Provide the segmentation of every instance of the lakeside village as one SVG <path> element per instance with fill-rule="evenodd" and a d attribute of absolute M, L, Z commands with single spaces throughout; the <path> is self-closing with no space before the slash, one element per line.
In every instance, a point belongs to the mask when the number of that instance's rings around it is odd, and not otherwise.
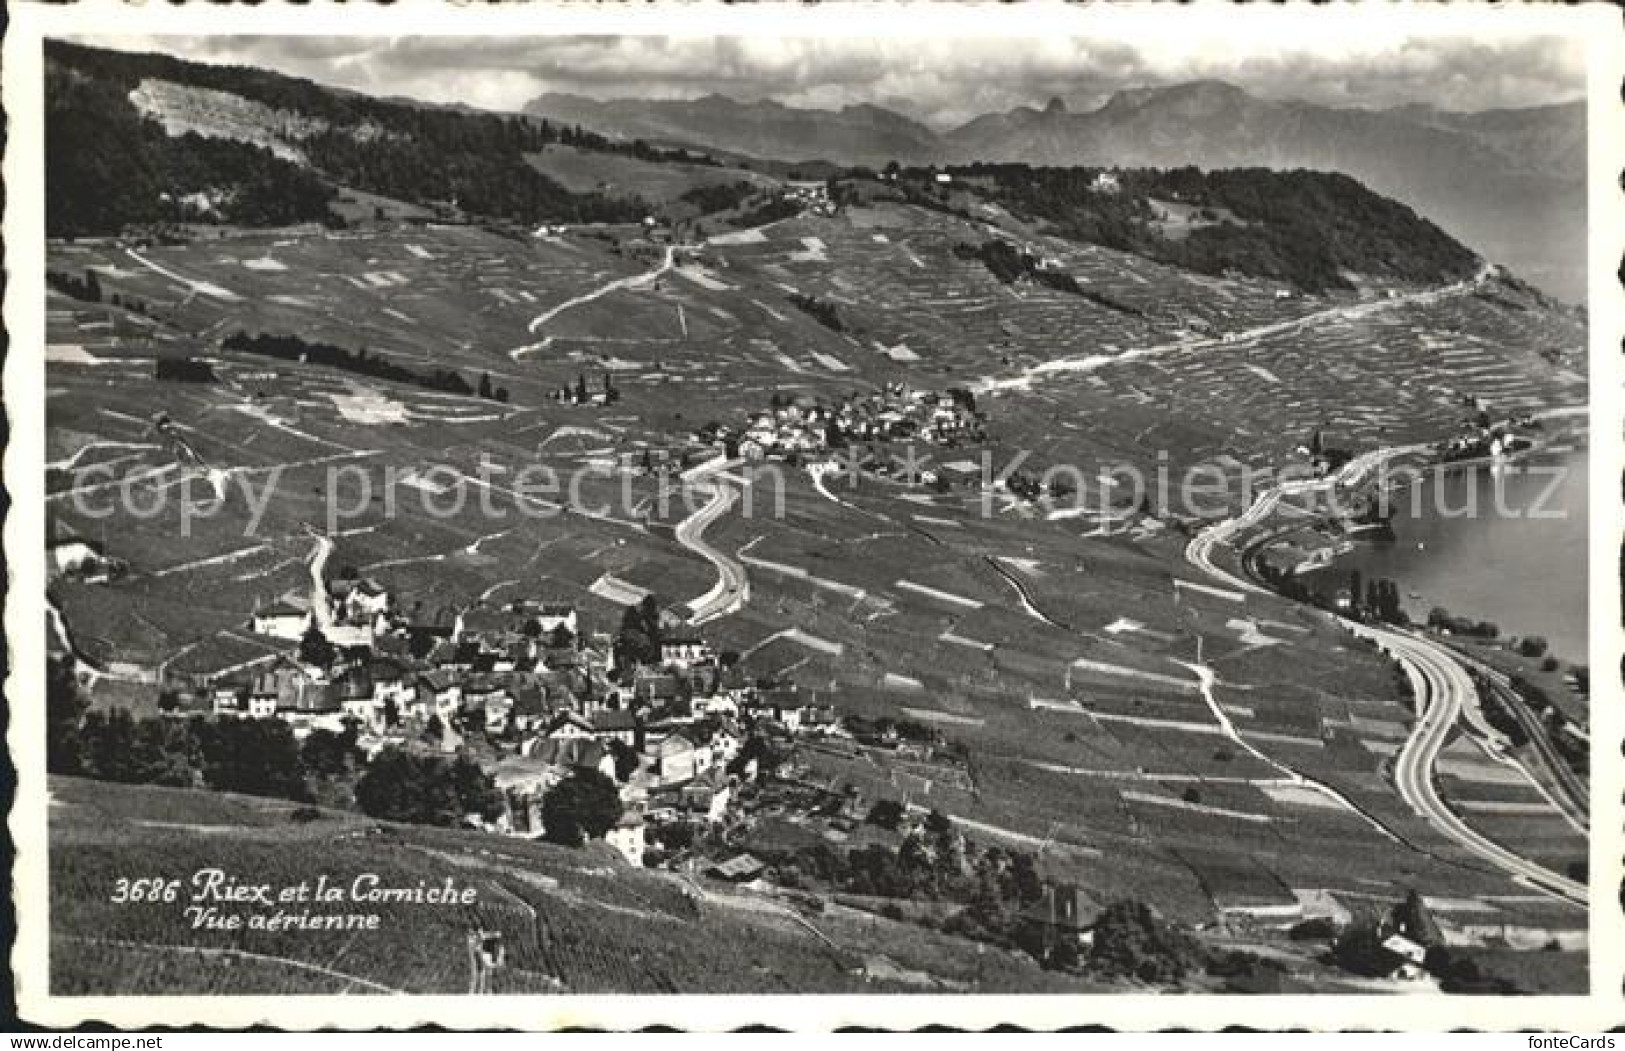
<path fill-rule="evenodd" d="M 1250 554 L 1255 569 L 1270 580 L 1280 582 L 1326 570 L 1339 557 L 1351 552 L 1357 542 L 1392 540 L 1393 492 L 1372 487 L 1358 495 L 1345 514 L 1306 521 L 1287 529 L 1272 531 L 1267 540 L 1256 544 Z M 1435 462 L 1441 465 L 1499 462 L 1535 448 L 1536 434 L 1544 429 L 1542 422 L 1525 409 L 1499 412 L 1479 396 L 1463 395 L 1460 403 L 1468 412 L 1455 433 L 1430 448 Z M 1310 461 L 1318 478 L 1337 471 L 1353 457 L 1349 451 L 1329 446 L 1318 429 L 1307 444 L 1298 446 L 1296 452 Z M 1340 591 L 1334 599 L 1340 611 L 1359 604 L 1363 596 Z"/>

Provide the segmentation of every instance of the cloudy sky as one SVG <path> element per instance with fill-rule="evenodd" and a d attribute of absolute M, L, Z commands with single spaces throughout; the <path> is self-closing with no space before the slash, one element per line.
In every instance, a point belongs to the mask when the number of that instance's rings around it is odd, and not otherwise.
<path fill-rule="evenodd" d="M 600 97 L 695 97 L 715 92 L 743 100 L 773 98 L 790 105 L 830 108 L 862 102 L 884 105 L 942 128 L 978 115 L 1059 97 L 1075 109 L 1094 108 L 1120 88 L 1207 78 L 1224 79 L 1269 99 L 1296 98 L 1328 105 L 1378 107 L 1415 103 L 1465 110 L 1534 105 L 1577 98 L 1584 92 L 1584 50 L 1578 41 L 1553 35 L 1409 35 L 1380 31 L 1283 38 L 1253 33 L 1180 33 L 1164 20 L 1162 32 L 1049 38 L 970 37 L 564 36 L 447 37 L 259 36 L 89 38 L 89 42 L 131 50 L 157 50 L 200 61 L 247 63 L 371 93 L 513 110 L 543 92 L 568 92 Z"/>

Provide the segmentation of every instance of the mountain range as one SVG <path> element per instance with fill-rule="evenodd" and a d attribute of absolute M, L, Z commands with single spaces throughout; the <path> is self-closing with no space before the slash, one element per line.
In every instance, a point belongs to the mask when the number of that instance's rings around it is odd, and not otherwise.
<path fill-rule="evenodd" d="M 1586 121 L 1584 102 L 1460 114 L 1419 104 L 1389 109 L 1344 108 L 1260 98 L 1230 84 L 1212 80 L 1119 91 L 1097 109 L 1073 113 L 1061 100 L 981 116 L 941 133 L 916 120 L 875 105 L 852 105 L 839 110 L 800 109 L 769 100 L 741 102 L 716 94 L 690 100 L 597 99 L 548 93 L 527 104 L 526 111 L 610 135 L 715 148 L 761 158 L 828 161 L 876 166 L 895 160 L 903 165 L 998 161 L 1060 166 L 1309 168 L 1342 171 L 1415 208 L 1484 255 L 1510 267 L 1563 299 L 1584 300 Z"/>

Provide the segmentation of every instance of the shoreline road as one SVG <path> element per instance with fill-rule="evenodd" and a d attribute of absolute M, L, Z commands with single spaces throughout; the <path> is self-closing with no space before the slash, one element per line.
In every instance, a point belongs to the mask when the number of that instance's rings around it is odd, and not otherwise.
<path fill-rule="evenodd" d="M 1395 784 L 1407 804 L 1446 837 L 1536 890 L 1583 907 L 1588 903 L 1587 886 L 1549 870 L 1510 851 L 1470 828 L 1439 797 L 1434 782 L 1435 765 L 1452 729 L 1464 716 L 1464 707 L 1476 700 L 1476 689 L 1462 664 L 1442 647 L 1420 637 L 1337 617 L 1346 628 L 1385 647 L 1410 680 L 1416 704 L 1416 722 L 1395 762 Z M 1266 593 L 1265 587 L 1215 566 L 1212 559 L 1215 547 L 1229 542 L 1240 531 L 1265 519 L 1285 496 L 1352 482 L 1386 459 L 1420 448 L 1412 446 L 1365 453 L 1328 478 L 1284 483 L 1259 495 L 1250 507 L 1237 516 L 1216 524 L 1192 539 L 1186 549 L 1187 561 L 1221 583 L 1251 593 Z"/>
<path fill-rule="evenodd" d="M 1261 493 L 1247 509 L 1237 516 L 1215 523 L 1192 538 L 1186 549 L 1186 560 L 1212 577 L 1236 589 L 1256 594 L 1268 594 L 1269 590 L 1253 581 L 1221 569 L 1212 562 L 1213 551 L 1220 545 L 1229 543 L 1236 534 L 1267 519 L 1285 497 L 1352 483 L 1388 459 L 1424 450 L 1427 446 L 1419 444 L 1371 451 L 1352 459 L 1334 474 L 1323 478 L 1301 479 L 1282 483 Z"/>
<path fill-rule="evenodd" d="M 716 459 L 685 472 L 682 478 L 685 485 L 711 495 L 706 504 L 677 525 L 675 532 L 678 543 L 710 562 L 718 571 L 718 580 L 706 593 L 690 601 L 690 624 L 699 625 L 738 611 L 749 599 L 749 581 L 743 563 L 705 542 L 703 535 L 707 528 L 730 510 L 739 500 L 739 490 L 733 486 L 711 480 L 718 474 L 743 462 L 739 460 Z"/>
<path fill-rule="evenodd" d="M 1417 707 L 1417 721 L 1395 760 L 1394 781 L 1406 803 L 1449 838 L 1536 889 L 1584 907 L 1588 902 L 1587 887 L 1515 854 L 1467 826 L 1439 797 L 1433 780 L 1436 761 L 1475 687 L 1462 665 L 1446 651 L 1431 642 L 1397 631 L 1350 623 L 1355 633 L 1384 645 L 1403 668 L 1412 685 Z"/>
<path fill-rule="evenodd" d="M 1490 665 L 1454 649 L 1456 658 L 1483 676 L 1524 731 L 1538 765 L 1546 771 L 1547 778 L 1535 778 L 1536 786 L 1553 804 L 1576 830 L 1584 834 L 1589 830 L 1589 790 L 1585 781 L 1573 772 L 1555 749 L 1547 731 L 1526 707 L 1513 685 L 1510 677 Z M 1478 719 L 1485 718 L 1480 711 Z"/>

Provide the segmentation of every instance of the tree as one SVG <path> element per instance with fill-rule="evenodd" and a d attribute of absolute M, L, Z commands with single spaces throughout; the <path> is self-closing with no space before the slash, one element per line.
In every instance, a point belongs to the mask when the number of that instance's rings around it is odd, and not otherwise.
<path fill-rule="evenodd" d="M 589 398 L 585 376 L 584 374 L 579 374 L 575 388 L 574 399 L 577 404 L 584 404 L 588 402 Z"/>
<path fill-rule="evenodd" d="M 1043 883 L 1037 872 L 1033 856 L 1025 851 L 1012 854 L 1009 875 L 1012 893 L 1022 904 L 1032 904 L 1043 897 Z"/>
<path fill-rule="evenodd" d="M 319 668 L 328 668 L 336 657 L 336 651 L 317 625 L 311 624 L 301 639 L 298 651 L 299 659 L 302 663 Z"/>
<path fill-rule="evenodd" d="M 375 756 L 356 785 L 355 794 L 356 802 L 363 812 L 375 818 L 448 827 L 457 824 L 466 813 L 448 764 L 439 757 L 414 754 L 389 746 Z"/>
<path fill-rule="evenodd" d="M 587 839 L 600 838 L 615 825 L 622 813 L 621 799 L 613 781 L 596 769 L 580 768 L 573 770 L 545 795 L 542 802 L 542 818 L 545 840 L 573 847 L 581 846 Z"/>
<path fill-rule="evenodd" d="M 199 742 L 186 724 L 164 718 L 147 718 L 136 723 L 131 755 L 132 780 L 146 784 L 188 788 L 196 786 L 201 780 L 203 758 Z"/>
<path fill-rule="evenodd" d="M 637 605 L 625 607 L 616 646 L 619 652 L 617 663 L 651 664 L 659 662 L 661 646 L 660 608 L 658 599 L 648 594 Z"/>
<path fill-rule="evenodd" d="M 1111 977 L 1133 977 L 1143 981 L 1167 984 L 1179 981 L 1202 964 L 1202 951 L 1193 936 L 1169 923 L 1142 901 L 1121 900 L 1109 905 L 1096 922 L 1089 960 L 1091 968 Z"/>
<path fill-rule="evenodd" d="M 493 398 L 494 396 L 490 375 L 487 371 L 486 373 L 482 373 L 478 385 L 477 392 L 479 397 L 488 400 Z"/>
<path fill-rule="evenodd" d="M 934 836 L 942 836 L 954 830 L 952 820 L 947 815 L 936 809 L 932 809 L 928 814 L 924 822 L 924 830 Z"/>
<path fill-rule="evenodd" d="M 80 723 L 89 704 L 80 690 L 71 657 L 64 657 L 48 662 L 46 688 L 47 770 L 51 773 L 77 774 L 82 772 Z"/>
<path fill-rule="evenodd" d="M 504 799 L 494 780 L 471 756 L 460 753 L 450 761 L 447 773 L 462 814 L 477 814 L 485 820 L 493 820 L 503 812 Z"/>
<path fill-rule="evenodd" d="M 85 714 L 80 728 L 82 772 L 87 776 L 98 779 L 128 783 L 138 782 L 132 761 L 134 752 L 134 723 L 129 710 L 117 707 L 110 711 L 93 710 Z"/>
<path fill-rule="evenodd" d="M 201 750 L 204 779 L 213 789 L 307 802 L 310 796 L 303 774 L 299 743 L 288 724 L 279 719 L 205 719 L 193 719 L 191 727 Z"/>
<path fill-rule="evenodd" d="M 1431 948 L 1444 944 L 1444 936 L 1419 892 L 1413 888 L 1409 890 L 1405 899 L 1394 907 L 1390 914 L 1390 922 L 1394 930 L 1404 935 L 1425 948 Z"/>
<path fill-rule="evenodd" d="M 882 799 L 875 802 L 871 807 L 865 819 L 867 823 L 891 830 L 897 829 L 904 815 L 903 805 L 894 800 Z"/>
<path fill-rule="evenodd" d="M 1549 645 L 1545 638 L 1538 636 L 1529 636 L 1520 640 L 1518 646 L 1519 653 L 1527 657 L 1537 659 L 1545 655 Z"/>
<path fill-rule="evenodd" d="M 608 745 L 613 759 L 616 779 L 625 783 L 637 769 L 640 761 L 639 752 L 631 745 L 619 739 L 612 739 Z"/>
<path fill-rule="evenodd" d="M 357 732 L 351 725 L 340 734 L 324 728 L 313 729 L 300 747 L 301 767 L 307 776 L 322 777 L 336 777 L 348 774 L 356 764 L 359 756 L 356 746 Z"/>
<path fill-rule="evenodd" d="M 1383 946 L 1378 924 L 1373 918 L 1367 917 L 1351 923 L 1337 936 L 1331 951 L 1332 959 L 1342 968 L 1355 974 L 1373 977 L 1384 976 L 1392 971 L 1396 957 Z"/>

